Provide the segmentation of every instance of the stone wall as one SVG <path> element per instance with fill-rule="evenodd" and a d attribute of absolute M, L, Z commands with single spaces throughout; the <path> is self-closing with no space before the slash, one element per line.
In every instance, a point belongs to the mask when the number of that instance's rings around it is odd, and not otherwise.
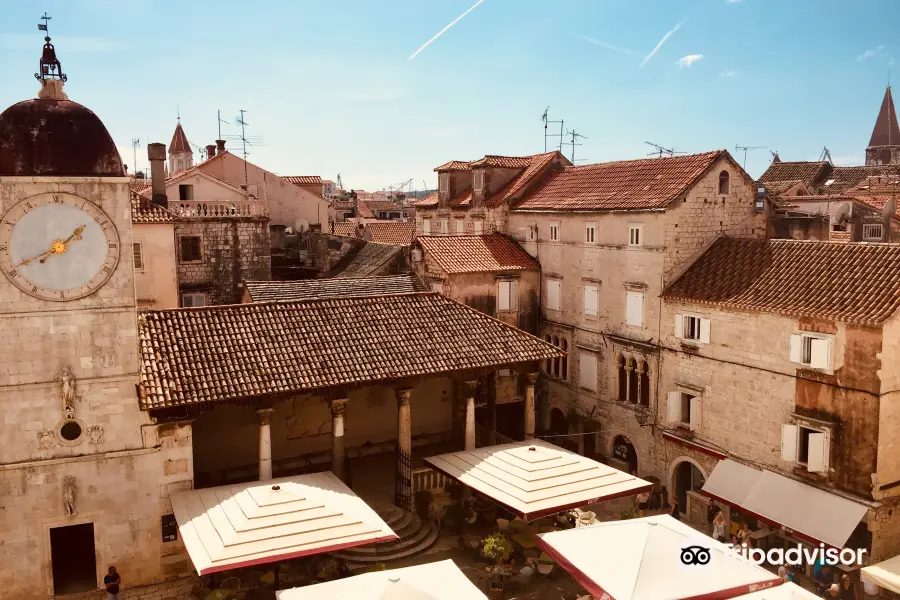
<path fill-rule="evenodd" d="M 178 259 L 178 282 L 181 293 L 188 291 L 206 291 L 209 305 L 240 304 L 243 280 L 269 280 L 271 276 L 270 244 L 268 219 L 259 218 L 230 218 L 200 219 L 177 223 L 175 230 Z M 201 260 L 196 262 L 183 262 L 180 238 L 184 236 L 201 236 Z"/>
<path fill-rule="evenodd" d="M 350 253 L 359 249 L 366 243 L 362 239 L 331 235 L 326 233 L 308 233 L 309 252 L 315 267 L 324 273 Z"/>

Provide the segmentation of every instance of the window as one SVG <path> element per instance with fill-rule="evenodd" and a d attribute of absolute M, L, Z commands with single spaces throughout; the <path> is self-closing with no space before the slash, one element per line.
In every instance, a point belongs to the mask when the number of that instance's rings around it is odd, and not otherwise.
<path fill-rule="evenodd" d="M 687 426 L 693 431 L 699 430 L 701 411 L 701 401 L 700 397 L 680 391 L 674 391 L 668 393 L 667 419 L 670 423 Z"/>
<path fill-rule="evenodd" d="M 144 269 L 144 265 L 141 242 L 133 242 L 133 261 L 134 269 L 140 271 Z"/>
<path fill-rule="evenodd" d="M 596 225 L 592 223 L 586 224 L 585 233 L 585 243 L 596 243 Z"/>
<path fill-rule="evenodd" d="M 782 428 L 782 435 L 781 448 L 782 460 L 799 464 L 805 466 L 808 472 L 827 472 L 829 467 L 830 443 L 830 432 L 818 430 L 795 424 L 784 424 Z"/>
<path fill-rule="evenodd" d="M 598 308 L 599 286 L 595 284 L 584 284 L 584 296 L 583 300 L 584 304 L 584 314 L 587 316 L 598 316 Z"/>
<path fill-rule="evenodd" d="M 484 224 L 483 220 L 479 219 L 474 219 L 473 222 L 474 235 L 482 235 L 484 228 Z"/>
<path fill-rule="evenodd" d="M 183 293 L 181 297 L 182 301 L 182 307 L 201 307 L 207 305 L 206 293 L 202 292 L 193 292 L 191 293 Z"/>
<path fill-rule="evenodd" d="M 559 223 L 551 223 L 549 226 L 549 241 L 559 241 L 560 237 L 559 236 Z"/>
<path fill-rule="evenodd" d="M 547 358 L 545 366 L 545 370 L 549 375 L 552 371 L 553 358 Z M 545 336 L 545 341 L 549 344 L 553 344 L 552 338 L 549 334 Z"/>
<path fill-rule="evenodd" d="M 182 201 L 189 201 L 194 199 L 193 189 L 193 185 L 189 184 L 179 184 L 179 199 Z"/>
<path fill-rule="evenodd" d="M 874 224 L 863 224 L 862 231 L 862 237 L 863 241 L 881 241 L 883 236 L 883 225 L 879 223 Z"/>
<path fill-rule="evenodd" d="M 449 174 L 439 174 L 439 192 L 449 192 Z"/>
<path fill-rule="evenodd" d="M 626 291 L 626 325 L 634 327 L 643 327 L 644 299 L 644 293 L 639 291 Z"/>
<path fill-rule="evenodd" d="M 728 171 L 724 170 L 719 173 L 718 192 L 720 194 L 729 194 L 729 181 L 730 177 Z"/>
<path fill-rule="evenodd" d="M 449 233 L 449 223 L 448 219 L 441 219 L 440 222 L 440 231 L 441 235 L 448 235 Z"/>
<path fill-rule="evenodd" d="M 201 245 L 201 240 L 200 236 L 182 236 L 180 240 L 181 258 L 181 262 L 198 262 L 202 260 Z"/>
<path fill-rule="evenodd" d="M 537 237 L 537 227 L 536 223 L 530 222 L 526 224 L 526 239 L 529 241 L 536 241 Z"/>
<path fill-rule="evenodd" d="M 637 362 L 634 358 L 629 359 L 627 368 L 628 374 L 628 401 L 632 404 L 636 404 L 638 399 L 638 392 L 639 378 Z"/>
<path fill-rule="evenodd" d="M 560 378 L 564 380 L 568 380 L 568 354 L 561 358 Z M 562 339 L 559 347 L 565 352 L 568 353 L 568 343 L 566 339 Z"/>
<path fill-rule="evenodd" d="M 432 292 L 434 292 L 443 293 L 443 289 L 444 287 L 443 282 L 439 281 L 435 281 L 431 282 L 431 288 Z"/>
<path fill-rule="evenodd" d="M 498 280 L 498 287 L 497 309 L 500 311 L 512 311 L 517 310 L 517 281 L 513 280 Z"/>
<path fill-rule="evenodd" d="M 627 400 L 628 378 L 628 374 L 626 368 L 626 360 L 625 356 L 620 354 L 617 359 L 618 396 L 617 396 L 618 400 L 623 402 Z"/>
<path fill-rule="evenodd" d="M 485 173 L 483 169 L 479 169 L 474 171 L 474 191 L 481 191 L 484 186 L 484 177 Z"/>
<path fill-rule="evenodd" d="M 639 374 L 640 378 L 639 385 L 639 401 L 642 406 L 649 407 L 650 403 L 650 387 L 649 366 L 646 361 L 642 361 L 639 364 Z"/>
<path fill-rule="evenodd" d="M 460 235 L 465 233 L 465 220 L 463 219 L 457 219 L 455 220 L 456 226 L 456 234 Z"/>
<path fill-rule="evenodd" d="M 560 310 L 561 280 L 559 279 L 546 279 L 546 308 L 549 310 Z"/>
<path fill-rule="evenodd" d="M 643 246 L 643 225 L 639 224 L 633 224 L 629 226 L 629 246 Z"/>
<path fill-rule="evenodd" d="M 675 317 L 675 336 L 680 339 L 694 341 L 706 344 L 709 343 L 710 327 L 710 321 L 697 316 L 677 314 Z"/>
<path fill-rule="evenodd" d="M 816 369 L 823 369 L 830 370 L 832 363 L 832 337 L 824 334 L 815 334 L 802 333 L 792 335 L 790 339 L 790 361 Z"/>
<path fill-rule="evenodd" d="M 581 352 L 579 355 L 579 386 L 593 392 L 597 390 L 597 356 L 589 352 Z"/>
<path fill-rule="evenodd" d="M 561 362 L 559 357 L 553 359 L 552 371 L 552 375 L 558 378 L 560 374 L 560 370 Z M 557 336 L 553 336 L 552 343 L 554 346 L 559 347 L 561 342 Z"/>
<path fill-rule="evenodd" d="M 423 226 L 423 234 L 426 235 L 430 235 L 431 233 L 431 220 L 427 218 L 426 218 L 422 220 Z"/>

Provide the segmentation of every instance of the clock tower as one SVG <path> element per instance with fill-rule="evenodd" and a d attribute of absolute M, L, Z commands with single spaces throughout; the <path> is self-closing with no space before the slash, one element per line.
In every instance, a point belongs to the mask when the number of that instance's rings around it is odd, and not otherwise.
<path fill-rule="evenodd" d="M 38 97 L 14 104 L 0 114 L 0 436 L 0 584 L 4 596 L 27 599 L 99 589 L 108 565 L 115 564 L 124 580 L 134 586 L 162 579 L 160 520 L 168 509 L 159 488 L 179 479 L 190 479 L 189 435 L 186 473 L 165 479 L 163 462 L 170 458 L 161 447 L 158 429 L 139 408 L 136 393 L 139 368 L 129 180 L 117 149 L 103 123 L 91 110 L 69 99 L 63 90 L 65 76 L 48 34 L 40 63 Z"/>

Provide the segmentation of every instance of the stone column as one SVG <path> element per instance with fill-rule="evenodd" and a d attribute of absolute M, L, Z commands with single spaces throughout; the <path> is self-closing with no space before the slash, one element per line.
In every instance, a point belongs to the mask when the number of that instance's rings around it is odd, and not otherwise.
<path fill-rule="evenodd" d="M 631 402 L 631 374 L 634 368 L 630 359 L 626 363 L 625 369 L 626 387 L 626 392 L 624 400 L 626 402 Z"/>
<path fill-rule="evenodd" d="M 535 387 L 538 377 L 538 373 L 528 373 L 525 375 L 526 379 L 524 409 L 525 413 L 524 418 L 524 433 L 525 440 L 532 439 L 535 437 L 535 425 L 536 421 L 535 408 Z"/>
<path fill-rule="evenodd" d="M 465 443 L 464 450 L 471 451 L 476 448 L 475 411 L 475 397 L 477 386 L 477 381 L 465 381 L 462 387 L 465 406 Z"/>
<path fill-rule="evenodd" d="M 400 388 L 395 391 L 398 405 L 398 457 L 396 491 L 399 498 L 405 499 L 406 506 L 400 507 L 408 510 L 412 510 L 412 499 L 411 462 L 412 446 L 410 402 L 412 390 L 408 388 Z M 403 463 L 410 460 L 409 464 Z"/>
<path fill-rule="evenodd" d="M 260 421 L 259 436 L 259 481 L 266 481 L 272 479 L 271 429 L 270 426 L 272 414 L 275 411 L 271 408 L 265 408 L 256 411 Z"/>
<path fill-rule="evenodd" d="M 346 458 L 344 440 L 344 413 L 348 401 L 346 398 L 329 400 L 332 417 L 332 463 L 331 470 L 340 480 L 345 481 L 345 462 Z"/>

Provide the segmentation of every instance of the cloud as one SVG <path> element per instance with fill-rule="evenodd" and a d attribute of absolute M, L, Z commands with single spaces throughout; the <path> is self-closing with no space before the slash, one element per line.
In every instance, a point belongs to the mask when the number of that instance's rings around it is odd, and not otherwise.
<path fill-rule="evenodd" d="M 107 52 L 125 47 L 125 43 L 107 38 L 83 36 L 52 35 L 52 42 L 62 57 L 67 52 Z M 0 47 L 23 49 L 28 48 L 35 48 L 37 52 L 42 45 L 42 39 L 34 35 L 19 33 L 2 33 L 0 37 Z"/>
<path fill-rule="evenodd" d="M 683 57 L 676 62 L 677 66 L 684 68 L 692 66 L 692 64 L 701 60 L 702 60 L 703 56 L 702 54 L 692 54 Z"/>
<path fill-rule="evenodd" d="M 728 78 L 737 76 L 738 72 L 736 71 L 731 70 L 727 70 L 722 72 L 721 72 L 717 75 L 720 77 Z"/>
<path fill-rule="evenodd" d="M 615 46 L 585 35 L 576 33 L 575 36 L 576 37 L 596 46 L 597 46 L 616 52 L 629 55 L 636 55 L 638 54 L 634 51 Z"/>
<path fill-rule="evenodd" d="M 672 29 L 666 33 L 654 48 L 644 59 L 638 68 L 643 68 L 657 53 L 666 41 L 683 26 L 686 20 L 680 22 Z"/>
<path fill-rule="evenodd" d="M 419 48 L 409 57 L 409 60 L 413 60 L 416 56 L 453 26 L 461 20 L 473 10 L 483 3 L 485 0 L 478 0 L 476 3 L 454 20 L 451 22 Z"/>
<path fill-rule="evenodd" d="M 858 55 L 856 59 L 858 61 L 862 61 L 874 57 L 879 56 L 884 53 L 885 45 L 880 45 L 875 48 L 866 50 L 863 54 Z"/>

